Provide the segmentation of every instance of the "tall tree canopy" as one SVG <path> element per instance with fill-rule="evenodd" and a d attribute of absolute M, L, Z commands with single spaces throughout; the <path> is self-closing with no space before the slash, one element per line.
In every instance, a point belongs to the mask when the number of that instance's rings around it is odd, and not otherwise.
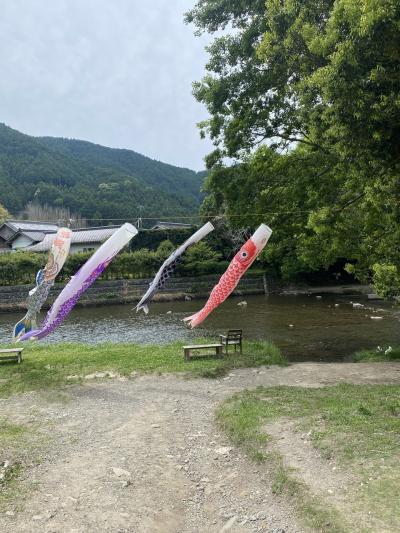
<path fill-rule="evenodd" d="M 290 276 L 297 271 L 331 266 L 340 260 L 347 260 L 347 268 L 364 280 L 373 279 L 381 292 L 387 295 L 399 293 L 400 288 L 400 3 L 396 0 L 242 0 L 236 3 L 225 0 L 199 0 L 194 8 L 186 14 L 186 21 L 194 24 L 199 32 L 218 32 L 208 50 L 210 55 L 203 80 L 194 84 L 194 94 L 208 109 L 210 118 L 199 125 L 203 134 L 212 137 L 216 148 L 206 159 L 212 171 L 207 183 L 211 196 L 205 203 L 226 211 L 238 225 L 255 224 L 266 217 L 276 228 L 275 239 L 266 254 L 269 261 L 280 265 L 283 274 Z"/>

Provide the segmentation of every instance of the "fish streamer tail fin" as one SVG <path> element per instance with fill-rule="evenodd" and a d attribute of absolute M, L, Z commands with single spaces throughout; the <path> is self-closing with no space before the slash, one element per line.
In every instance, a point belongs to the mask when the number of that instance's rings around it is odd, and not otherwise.
<path fill-rule="evenodd" d="M 27 313 L 20 321 L 16 323 L 14 327 L 12 341 L 17 343 L 23 335 L 30 332 L 32 330 L 37 328 L 36 323 L 35 316 L 30 316 L 29 317 Z"/>
<path fill-rule="evenodd" d="M 186 317 L 182 320 L 187 323 L 192 329 L 198 325 L 203 321 L 205 317 L 203 315 L 202 311 L 200 311 L 188 317 Z"/>
<path fill-rule="evenodd" d="M 138 305 L 133 309 L 136 309 L 136 313 L 143 309 L 144 313 L 147 315 L 149 312 L 149 308 L 147 304 Z"/>

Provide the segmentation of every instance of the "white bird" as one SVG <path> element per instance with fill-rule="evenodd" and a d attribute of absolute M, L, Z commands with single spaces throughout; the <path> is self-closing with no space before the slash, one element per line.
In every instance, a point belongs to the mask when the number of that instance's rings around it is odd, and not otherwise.
<path fill-rule="evenodd" d="M 391 346 L 390 346 L 385 350 L 384 354 L 385 352 L 385 355 L 388 355 L 393 350 Z"/>

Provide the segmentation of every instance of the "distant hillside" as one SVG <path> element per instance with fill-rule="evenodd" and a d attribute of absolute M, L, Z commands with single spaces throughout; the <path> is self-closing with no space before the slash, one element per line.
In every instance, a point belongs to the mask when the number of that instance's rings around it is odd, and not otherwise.
<path fill-rule="evenodd" d="M 192 215 L 197 213 L 201 198 L 200 189 L 206 172 L 197 172 L 156 161 L 130 150 L 116 149 L 109 148 L 83 141 L 47 137 L 37 138 L 23 134 L 0 123 L 0 202 L 14 215 L 23 209 L 29 201 L 34 200 L 42 204 L 65 207 L 87 218 L 132 218 L 138 215 L 138 205 L 143 206 L 142 215 L 156 218 L 167 216 Z"/>

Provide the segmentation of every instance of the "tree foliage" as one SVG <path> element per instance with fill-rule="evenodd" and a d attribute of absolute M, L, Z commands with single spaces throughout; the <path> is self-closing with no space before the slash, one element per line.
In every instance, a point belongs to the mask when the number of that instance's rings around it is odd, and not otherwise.
<path fill-rule="evenodd" d="M 2 223 L 7 219 L 11 216 L 10 215 L 8 211 L 4 206 L 0 204 L 0 223 Z"/>
<path fill-rule="evenodd" d="M 206 76 L 194 85 L 194 94 L 208 109 L 210 117 L 200 125 L 203 135 L 210 135 L 216 149 L 208 157 L 207 162 L 212 171 L 207 184 L 211 197 L 205 202 L 227 212 L 234 224 L 253 226 L 266 219 L 276 230 L 264 257 L 268 262 L 279 267 L 284 275 L 290 276 L 299 271 L 327 268 L 339 262 L 362 280 L 375 280 L 382 294 L 400 293 L 400 257 L 400 3 L 395 0 L 318 0 L 278 0 L 229 2 L 225 0 L 200 0 L 185 17 L 200 31 L 219 32 L 210 46 Z"/>

